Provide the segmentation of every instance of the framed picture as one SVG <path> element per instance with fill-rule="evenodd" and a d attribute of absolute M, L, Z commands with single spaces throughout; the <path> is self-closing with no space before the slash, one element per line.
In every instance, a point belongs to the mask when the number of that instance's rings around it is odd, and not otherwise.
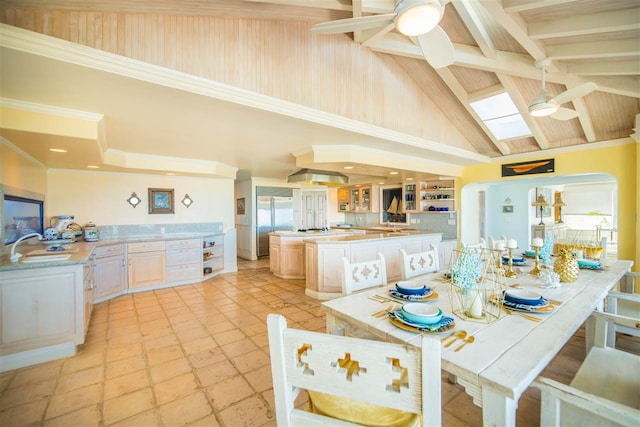
<path fill-rule="evenodd" d="M 240 215 L 244 215 L 245 213 L 245 198 L 238 198 L 237 201 L 237 214 Z"/>
<path fill-rule="evenodd" d="M 174 189 L 148 188 L 149 214 L 174 214 Z"/>
<path fill-rule="evenodd" d="M 512 213 L 514 212 L 513 207 L 513 205 L 503 205 L 502 209 L 503 213 Z"/>

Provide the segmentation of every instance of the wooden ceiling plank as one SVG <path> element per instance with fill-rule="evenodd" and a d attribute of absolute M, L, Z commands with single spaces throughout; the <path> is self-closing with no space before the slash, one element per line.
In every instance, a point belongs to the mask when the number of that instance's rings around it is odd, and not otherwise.
<path fill-rule="evenodd" d="M 352 11 L 352 6 L 338 0 L 305 0 L 303 3 L 299 0 L 244 0 L 253 3 L 267 3 L 291 6 L 302 6 L 326 9 L 338 10 L 347 11 Z"/>
<path fill-rule="evenodd" d="M 516 13 L 548 7 L 555 6 L 575 2 L 580 0 L 504 0 L 503 3 L 504 8 L 507 13 Z"/>
<path fill-rule="evenodd" d="M 581 35 L 636 30 L 640 27 L 640 9 L 622 10 L 597 13 L 586 15 L 578 15 L 567 18 L 533 23 L 528 25 L 528 34 L 530 39 L 535 40 L 564 37 L 580 36 Z"/>
<path fill-rule="evenodd" d="M 528 25 L 524 19 L 517 13 L 508 13 L 503 9 L 501 0 L 483 0 L 480 4 L 487 10 L 500 25 L 502 25 L 505 29 L 536 61 L 547 57 L 546 49 L 542 41 L 530 39 L 528 32 Z M 557 71 L 555 64 L 551 63 L 547 69 L 551 72 Z"/>
<path fill-rule="evenodd" d="M 638 40 L 634 38 L 632 39 L 599 41 L 562 44 L 548 46 L 547 50 L 548 56 L 556 60 L 605 58 L 614 57 L 638 57 L 640 53 Z"/>
<path fill-rule="evenodd" d="M 509 148 L 507 144 L 501 141 L 496 140 L 492 133 L 489 130 L 484 123 L 476 113 L 470 106 L 467 92 L 448 68 L 443 68 L 435 70 L 445 83 L 456 96 L 464 107 L 472 116 L 487 135 L 502 155 L 506 155 L 510 154 Z"/>
<path fill-rule="evenodd" d="M 566 63 L 566 71 L 571 74 L 582 76 L 636 76 L 640 75 L 640 61 L 636 60 L 631 60 L 627 61 L 612 61 L 600 62 L 578 63 Z"/>
<path fill-rule="evenodd" d="M 473 37 L 478 44 L 479 48 L 486 57 L 495 59 L 497 54 L 493 42 L 484 25 L 469 0 L 454 0 L 452 3 L 458 13 L 458 14 L 465 24 Z"/>
<path fill-rule="evenodd" d="M 528 112 L 528 101 L 524 99 L 524 98 L 518 89 L 512 77 L 508 75 L 500 73 L 497 73 L 496 75 L 516 106 L 532 133 L 533 137 L 538 145 L 542 149 L 546 149 L 550 148 L 549 142 L 538 123 L 536 121 Z"/>
<path fill-rule="evenodd" d="M 596 134 L 590 114 L 583 97 L 572 100 L 574 110 L 578 112 L 578 120 L 579 120 L 587 141 L 590 142 L 596 142 Z M 572 88 L 568 86 L 568 89 Z"/>

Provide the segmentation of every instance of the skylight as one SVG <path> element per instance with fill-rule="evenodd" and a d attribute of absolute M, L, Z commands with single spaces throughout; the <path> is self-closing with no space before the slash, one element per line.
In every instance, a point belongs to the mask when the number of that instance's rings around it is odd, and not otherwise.
<path fill-rule="evenodd" d="M 498 140 L 506 140 L 531 135 L 531 132 L 522 116 L 506 91 L 502 93 L 469 103 L 471 106 L 493 135 Z"/>

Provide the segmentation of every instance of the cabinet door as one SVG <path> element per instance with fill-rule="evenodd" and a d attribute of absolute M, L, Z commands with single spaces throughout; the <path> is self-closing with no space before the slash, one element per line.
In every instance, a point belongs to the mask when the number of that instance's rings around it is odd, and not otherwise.
<path fill-rule="evenodd" d="M 124 255 L 119 255 L 105 258 L 96 259 L 95 270 L 95 282 L 96 286 L 95 297 L 98 299 L 126 290 L 126 279 L 124 259 Z"/>
<path fill-rule="evenodd" d="M 327 198 L 326 193 L 322 192 L 318 192 L 315 196 L 315 228 L 321 228 L 327 226 L 327 215 L 326 202 Z"/>
<path fill-rule="evenodd" d="M 304 247 L 302 243 L 301 245 L 288 245 L 282 247 L 282 264 L 283 268 L 282 275 L 289 276 L 304 276 L 305 272 L 304 263 Z"/>
<path fill-rule="evenodd" d="M 360 196 L 360 190 L 357 188 L 355 188 L 351 190 L 351 211 L 360 211 L 361 209 Z"/>
<path fill-rule="evenodd" d="M 138 288 L 161 284 L 165 284 L 165 251 L 159 252 L 144 252 L 129 254 L 129 261 L 128 265 L 129 275 L 129 288 Z"/>
<path fill-rule="evenodd" d="M 44 272 L 33 273 L 27 270 L 12 272 L 2 275 L 0 291 L 2 340 L 2 349 L 10 353 L 12 347 L 23 350 L 70 341 L 81 343 L 83 338 L 84 296 L 82 285 L 83 274 L 81 267 L 77 269 L 51 268 Z"/>

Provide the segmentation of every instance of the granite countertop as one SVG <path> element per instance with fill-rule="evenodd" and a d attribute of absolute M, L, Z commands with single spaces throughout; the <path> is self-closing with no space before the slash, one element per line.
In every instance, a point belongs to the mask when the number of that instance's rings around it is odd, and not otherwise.
<path fill-rule="evenodd" d="M 24 254 L 20 261 L 13 263 L 10 262 L 10 251 L 12 245 L 8 245 L 4 248 L 0 257 L 0 272 L 4 271 L 34 269 L 48 267 L 67 266 L 77 264 L 83 264 L 87 262 L 96 247 L 118 244 L 140 242 L 181 240 L 185 239 L 202 238 L 209 236 L 225 235 L 223 232 L 216 232 L 204 233 L 201 232 L 197 233 L 181 233 L 150 235 L 141 235 L 104 239 L 94 242 L 80 241 L 61 245 L 68 250 L 67 254 L 72 254 L 67 260 L 36 262 L 24 263 L 22 260 L 24 256 L 32 252 L 44 250 L 49 246 L 39 241 L 33 241 L 27 240 L 19 243 L 15 251 Z M 60 254 L 64 254 L 65 252 L 61 250 Z"/>
<path fill-rule="evenodd" d="M 280 230 L 269 233 L 271 235 L 275 235 L 283 237 L 308 237 L 315 236 L 320 237 L 357 234 L 361 232 L 357 231 L 351 231 L 348 229 L 330 229 L 326 231 L 312 230 L 314 231 L 296 231 Z"/>
<path fill-rule="evenodd" d="M 399 231 L 376 233 L 359 234 L 330 237 L 319 239 L 310 238 L 303 241 L 313 243 L 332 243 L 361 241 L 400 238 L 418 236 L 437 235 L 441 236 L 443 234 L 439 232 L 423 231 L 413 230 L 411 231 Z"/>

